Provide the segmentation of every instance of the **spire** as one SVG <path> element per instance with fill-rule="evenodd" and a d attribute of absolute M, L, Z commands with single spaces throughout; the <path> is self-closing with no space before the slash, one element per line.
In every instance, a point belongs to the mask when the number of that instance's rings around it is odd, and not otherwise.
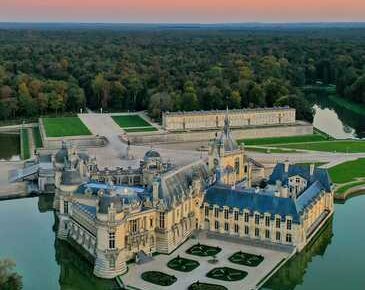
<path fill-rule="evenodd" d="M 228 105 L 227 107 L 225 116 L 224 125 L 224 133 L 227 137 L 228 136 L 230 129 L 229 114 Z"/>

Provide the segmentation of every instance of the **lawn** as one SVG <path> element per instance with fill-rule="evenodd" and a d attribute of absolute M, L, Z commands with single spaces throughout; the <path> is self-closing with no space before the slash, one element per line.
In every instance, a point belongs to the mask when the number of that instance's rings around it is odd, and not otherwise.
<path fill-rule="evenodd" d="M 359 159 L 352 161 L 346 162 L 333 167 L 329 169 L 329 173 L 331 177 L 333 182 L 339 184 L 351 182 L 356 180 L 356 178 L 360 178 L 365 177 L 365 158 L 361 158 L 363 159 Z"/>
<path fill-rule="evenodd" d="M 269 145 L 284 144 L 293 143 L 312 142 L 316 142 L 327 141 L 328 139 L 324 136 L 320 134 L 314 134 L 310 135 L 296 136 L 280 137 L 264 138 L 252 139 L 248 139 L 238 140 L 238 144 L 244 142 L 245 145 Z"/>
<path fill-rule="evenodd" d="M 296 149 L 308 150 L 328 152 L 349 153 L 365 153 L 365 141 L 347 140 L 338 140 L 334 141 L 312 142 L 307 143 L 287 144 L 279 145 L 283 148 Z"/>
<path fill-rule="evenodd" d="M 170 268 L 177 271 L 186 272 L 190 272 L 197 268 L 200 264 L 200 263 L 194 260 L 183 258 L 179 256 L 169 261 L 167 265 Z"/>
<path fill-rule="evenodd" d="M 289 149 L 288 150 L 275 148 L 269 148 L 255 147 L 247 146 L 246 149 L 247 151 L 251 151 L 256 152 L 269 154 L 274 153 L 295 153 L 298 151 Z"/>
<path fill-rule="evenodd" d="M 146 281 L 160 286 L 169 286 L 173 284 L 177 281 L 177 278 L 174 276 L 166 274 L 161 272 L 155 271 L 150 271 L 142 273 L 141 278 Z"/>
<path fill-rule="evenodd" d="M 21 148 L 21 156 L 23 160 L 26 160 L 30 158 L 30 153 L 29 140 L 28 129 L 24 128 L 22 128 L 20 134 L 22 147 Z"/>
<path fill-rule="evenodd" d="M 257 255 L 241 252 L 242 251 L 234 253 L 230 258 L 229 256 L 229 261 L 236 264 L 243 265 L 251 267 L 255 267 L 259 265 L 264 259 L 264 257 L 260 255 Z"/>
<path fill-rule="evenodd" d="M 189 254 L 197 256 L 206 257 L 210 256 L 214 256 L 221 252 L 221 248 L 217 247 L 214 247 L 206 245 L 200 244 L 196 244 L 187 250 L 186 253 Z"/>
<path fill-rule="evenodd" d="M 129 133 L 138 132 L 146 132 L 157 131 L 157 129 L 155 127 L 151 126 L 150 127 L 146 127 L 134 128 L 124 128 L 124 132 L 125 131 Z"/>
<path fill-rule="evenodd" d="M 120 127 L 124 129 L 125 128 L 144 127 L 151 127 L 151 124 L 146 121 L 138 115 L 121 115 L 119 116 L 112 116 L 112 118 Z"/>
<path fill-rule="evenodd" d="M 234 281 L 238 281 L 243 279 L 249 274 L 245 271 L 243 271 L 227 267 L 218 267 L 220 268 L 215 268 L 210 271 L 205 275 L 209 278 L 216 279 L 224 281 L 230 281 L 228 282 Z"/>
<path fill-rule="evenodd" d="M 43 147 L 42 139 L 40 134 L 39 127 L 33 127 L 33 134 L 35 146 L 36 148 L 40 148 Z"/>
<path fill-rule="evenodd" d="M 227 290 L 229 289 L 223 286 L 214 284 L 204 283 L 198 281 L 189 286 L 188 290 Z"/>
<path fill-rule="evenodd" d="M 45 130 L 47 137 L 59 137 L 74 136 L 91 135 L 90 131 L 78 117 L 60 117 L 56 118 L 43 118 L 43 122 Z"/>
<path fill-rule="evenodd" d="M 361 181 L 352 182 L 340 187 L 336 190 L 336 195 L 340 195 L 344 194 L 347 190 L 351 189 L 351 188 L 363 185 L 365 185 L 365 180 Z"/>

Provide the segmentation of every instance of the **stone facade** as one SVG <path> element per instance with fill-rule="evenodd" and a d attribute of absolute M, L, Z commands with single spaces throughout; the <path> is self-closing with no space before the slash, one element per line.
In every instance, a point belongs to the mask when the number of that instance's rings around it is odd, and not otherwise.
<path fill-rule="evenodd" d="M 210 143 L 209 159 L 197 161 L 180 168 L 176 168 L 163 162 L 157 151 L 149 150 L 138 169 L 99 171 L 96 167 L 86 167 L 90 179 L 86 182 L 81 179 L 80 172 L 69 166 L 54 169 L 61 174 L 58 182 L 56 182 L 56 196 L 54 204 L 59 219 L 58 238 L 72 241 L 87 251 L 94 259 L 94 275 L 104 278 L 113 278 L 128 271 L 127 261 L 133 260 L 138 261 L 157 252 L 167 254 L 172 252 L 183 243 L 195 230 L 203 230 L 228 237 L 257 240 L 272 245 L 287 246 L 301 250 L 333 212 L 333 194 L 331 182 L 325 169 L 313 168 L 302 168 L 285 163 L 277 165 L 264 188 L 251 188 L 254 168 L 260 166 L 246 157 L 243 146 L 238 146 L 230 132 L 228 115 L 225 116 L 223 132 Z"/>
<path fill-rule="evenodd" d="M 233 110 L 229 111 L 229 116 L 232 128 L 238 128 L 252 126 L 277 125 L 290 124 L 294 124 L 296 120 L 296 110 L 288 107 L 280 107 L 276 108 L 249 109 Z M 163 114 L 163 129 L 170 131 L 185 131 L 196 130 L 219 129 L 224 127 L 225 111 L 220 111 L 205 111 L 183 112 L 168 112 Z"/>

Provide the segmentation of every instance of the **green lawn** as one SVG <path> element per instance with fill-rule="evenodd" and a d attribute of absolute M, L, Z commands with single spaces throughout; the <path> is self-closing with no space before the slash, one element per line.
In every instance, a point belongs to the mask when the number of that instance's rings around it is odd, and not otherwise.
<path fill-rule="evenodd" d="M 360 159 L 343 163 L 329 169 L 329 173 L 331 177 L 333 182 L 339 184 L 351 182 L 356 180 L 356 178 L 360 178 L 365 177 L 365 158 L 361 158 L 363 159 Z"/>
<path fill-rule="evenodd" d="M 23 130 L 22 128 L 20 134 L 22 147 L 21 150 L 21 156 L 23 160 L 26 160 L 30 158 L 30 153 L 29 140 L 28 131 L 25 127 Z"/>
<path fill-rule="evenodd" d="M 200 244 L 196 244 L 188 249 L 186 252 L 187 254 L 204 257 L 213 256 L 217 255 L 220 251 L 221 253 L 221 248 L 219 247 L 214 247 L 206 245 Z"/>
<path fill-rule="evenodd" d="M 40 134 L 39 127 L 34 127 L 33 130 L 33 134 L 35 146 L 37 148 L 43 147 L 42 139 Z"/>
<path fill-rule="evenodd" d="M 142 273 L 141 278 L 146 281 L 160 286 L 169 286 L 173 284 L 177 281 L 177 278 L 175 276 L 169 275 L 165 273 L 157 271 L 150 271 Z"/>
<path fill-rule="evenodd" d="M 188 290 L 229 290 L 224 286 L 214 284 L 204 283 L 198 281 L 189 286 Z"/>
<path fill-rule="evenodd" d="M 179 256 L 169 261 L 167 265 L 170 268 L 177 271 L 186 272 L 190 272 L 197 268 L 200 264 L 199 262 L 194 260 L 183 258 Z"/>
<path fill-rule="evenodd" d="M 274 148 L 266 148 L 250 147 L 246 147 L 247 152 L 248 151 L 251 151 L 263 153 L 269 154 L 274 153 L 294 153 L 298 152 L 296 150 L 292 150 L 288 149 L 289 150 Z"/>
<path fill-rule="evenodd" d="M 238 144 L 244 142 L 245 145 L 257 145 L 255 146 L 264 145 L 269 145 L 286 144 L 293 143 L 310 142 L 314 142 L 327 141 L 328 139 L 324 136 L 320 134 L 314 134 L 310 135 L 296 136 L 283 137 L 263 138 L 238 140 Z"/>
<path fill-rule="evenodd" d="M 238 281 L 244 279 L 247 275 L 248 274 L 246 271 L 242 271 L 240 270 L 227 267 L 219 267 L 213 269 L 205 275 L 209 278 L 225 281 L 230 281 L 228 282 L 234 281 Z"/>
<path fill-rule="evenodd" d="M 264 259 L 264 257 L 260 255 L 256 255 L 242 252 L 242 251 L 234 253 L 230 258 L 229 256 L 229 261 L 236 264 L 243 265 L 251 267 L 257 267 Z"/>
<path fill-rule="evenodd" d="M 340 187 L 336 190 L 336 195 L 340 195 L 344 194 L 347 190 L 351 189 L 351 188 L 363 185 L 365 185 L 365 180 L 361 181 L 352 182 Z"/>
<path fill-rule="evenodd" d="M 43 118 L 43 122 L 45 130 L 47 137 L 79 136 L 88 135 L 92 134 L 82 121 L 77 117 L 59 117 L 57 118 Z"/>
<path fill-rule="evenodd" d="M 283 144 L 279 146 L 283 148 L 296 149 L 308 150 L 328 152 L 351 153 L 365 153 L 365 141 L 347 140 L 335 140 L 333 141 L 313 142 L 305 143 L 299 144 L 301 143 L 293 144 Z"/>
<path fill-rule="evenodd" d="M 112 116 L 112 118 L 120 127 L 124 129 L 124 128 L 143 127 L 151 127 L 151 124 L 146 121 L 143 119 L 138 115 L 122 115 L 118 116 Z"/>

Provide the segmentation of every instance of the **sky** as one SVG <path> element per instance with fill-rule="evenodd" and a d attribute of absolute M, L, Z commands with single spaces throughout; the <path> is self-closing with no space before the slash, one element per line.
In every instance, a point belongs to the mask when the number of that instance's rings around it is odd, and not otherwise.
<path fill-rule="evenodd" d="M 230 23 L 253 22 L 350 22 L 365 21 L 365 0 L 181 0 L 71 0 L 0 0 L 0 22 L 91 22 L 146 23 Z"/>

